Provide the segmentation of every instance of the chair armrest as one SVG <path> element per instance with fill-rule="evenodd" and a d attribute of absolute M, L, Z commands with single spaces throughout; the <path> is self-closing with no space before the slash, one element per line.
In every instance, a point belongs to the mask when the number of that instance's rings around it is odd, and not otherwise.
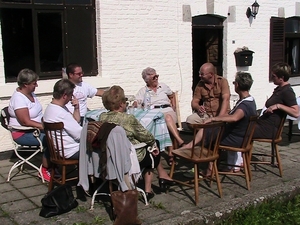
<path fill-rule="evenodd" d="M 23 126 L 9 126 L 9 129 L 20 130 L 38 130 L 38 128 Z"/>
<path fill-rule="evenodd" d="M 21 131 L 28 131 L 32 130 L 33 131 L 33 135 L 37 138 L 40 136 L 40 132 L 41 133 L 39 128 L 30 127 L 24 126 L 11 126 L 7 127 L 11 130 L 14 129 L 12 130 Z"/>

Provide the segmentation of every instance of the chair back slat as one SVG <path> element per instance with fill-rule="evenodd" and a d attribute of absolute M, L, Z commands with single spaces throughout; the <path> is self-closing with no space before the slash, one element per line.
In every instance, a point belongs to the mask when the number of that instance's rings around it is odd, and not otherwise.
<path fill-rule="evenodd" d="M 286 118 L 287 115 L 286 115 L 282 117 L 278 128 L 277 132 L 275 136 L 275 140 L 278 139 L 280 139 L 282 134 L 283 129 Z"/>
<path fill-rule="evenodd" d="M 223 134 L 224 127 L 225 123 L 223 122 L 211 122 L 213 123 L 205 124 L 193 124 L 192 126 L 194 130 L 193 144 L 191 154 L 191 158 L 196 157 L 195 154 L 195 149 L 200 146 L 200 151 L 198 157 L 201 158 L 217 156 L 218 154 L 218 150 L 222 134 Z M 195 140 L 197 134 L 200 129 L 202 129 L 201 133 L 202 132 L 203 132 L 201 142 L 197 145 L 199 146 L 196 145 Z"/>
<path fill-rule="evenodd" d="M 242 144 L 241 148 L 245 149 L 249 148 L 247 149 L 251 148 L 252 144 L 252 138 L 255 130 L 257 119 L 258 121 L 258 116 L 251 116 L 249 119 L 249 121 L 244 138 Z"/>
<path fill-rule="evenodd" d="M 64 148 L 63 139 L 63 135 L 64 123 L 62 122 L 48 123 L 43 121 L 44 129 L 48 146 L 50 154 L 51 161 L 64 161 L 65 159 Z"/>
<path fill-rule="evenodd" d="M 8 130 L 10 129 L 8 128 L 10 116 L 8 112 L 8 107 L 4 107 L 1 111 L 1 116 L 0 118 L 1 122 L 0 120 L 2 127 L 3 127 Z"/>

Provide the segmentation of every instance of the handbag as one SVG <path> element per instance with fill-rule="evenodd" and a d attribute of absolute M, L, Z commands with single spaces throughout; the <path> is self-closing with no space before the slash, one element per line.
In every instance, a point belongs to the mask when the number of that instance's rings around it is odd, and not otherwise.
<path fill-rule="evenodd" d="M 39 214 L 41 216 L 47 218 L 58 215 L 68 212 L 74 208 L 78 207 L 78 203 L 74 197 L 71 186 L 69 185 L 64 184 L 64 185 L 59 186 L 54 189 L 43 197 L 41 201 L 42 205 L 42 208 Z"/>
<path fill-rule="evenodd" d="M 120 191 L 115 191 L 111 192 L 111 197 L 113 208 L 113 210 L 115 217 L 114 225 L 138 225 L 142 222 L 138 219 L 137 214 L 137 205 L 139 192 L 135 189 L 132 190 L 128 190 L 124 192 Z"/>

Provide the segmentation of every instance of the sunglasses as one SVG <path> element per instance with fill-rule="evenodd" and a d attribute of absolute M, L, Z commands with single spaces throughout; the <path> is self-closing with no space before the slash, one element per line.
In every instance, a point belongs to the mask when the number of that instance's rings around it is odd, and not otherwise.
<path fill-rule="evenodd" d="M 159 75 L 154 75 L 152 78 L 152 80 L 158 79 Z"/>

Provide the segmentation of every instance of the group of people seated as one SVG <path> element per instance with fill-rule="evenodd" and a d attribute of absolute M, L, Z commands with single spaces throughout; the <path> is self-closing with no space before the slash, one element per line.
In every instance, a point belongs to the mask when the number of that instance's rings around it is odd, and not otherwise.
<path fill-rule="evenodd" d="M 68 79 L 62 79 L 56 82 L 53 89 L 53 98 L 43 114 L 42 107 L 34 93 L 38 79 L 38 75 L 30 69 L 22 69 L 17 77 L 18 87 L 12 96 L 9 105 L 10 125 L 18 125 L 36 127 L 43 131 L 42 117 L 45 122 L 64 122 L 63 138 L 66 158 L 79 159 L 79 145 L 83 119 L 87 111 L 87 99 L 96 96 L 102 96 L 103 105 L 109 111 L 100 115 L 100 121 L 116 124 L 124 129 L 129 140 L 134 145 L 145 142 L 145 146 L 136 149 L 137 156 L 140 167 L 143 171 L 145 182 L 145 190 L 148 200 L 154 196 L 151 185 L 152 184 L 153 170 L 157 169 L 159 180 L 159 187 L 165 192 L 170 186 L 175 184 L 163 167 L 161 161 L 161 153 L 158 142 L 152 134 L 132 115 L 126 113 L 126 101 L 124 90 L 119 86 L 115 85 L 105 91 L 97 89 L 82 81 L 83 73 L 81 65 L 76 64 L 69 64 L 66 69 Z M 208 123 L 215 121 L 222 121 L 227 122 L 224 133 L 221 139 L 221 144 L 240 148 L 250 116 L 257 115 L 255 99 L 249 93 L 253 80 L 251 74 L 246 72 L 237 72 L 233 83 L 235 92 L 240 96 L 234 108 L 230 110 L 230 91 L 227 79 L 216 74 L 214 64 L 206 63 L 201 66 L 199 73 L 200 80 L 195 89 L 191 103 L 194 113 L 187 118 L 187 124 Z M 299 117 L 299 111 L 294 91 L 288 82 L 291 70 L 287 63 L 278 63 L 272 67 L 272 76 L 273 82 L 276 86 L 272 95 L 266 102 L 266 109 L 263 114 L 258 120 L 254 134 L 254 138 L 272 138 L 279 126 L 280 120 L 288 114 L 293 117 Z M 146 85 L 138 91 L 135 98 L 138 103 L 144 101 L 145 93 L 149 91 L 151 98 L 151 109 L 159 109 L 164 115 L 167 126 L 171 136 L 180 148 L 192 147 L 192 143 L 184 143 L 177 129 L 176 122 L 182 122 L 177 120 L 174 93 L 166 84 L 158 82 L 159 76 L 153 68 L 148 67 L 141 72 Z M 43 132 L 39 135 L 45 146 L 45 151 L 42 164 L 42 175 L 46 182 L 50 180 L 50 158 Z M 22 145 L 34 145 L 36 141 L 32 133 L 22 132 L 16 130 L 11 132 L 15 141 Z M 228 156 L 228 164 L 240 166 L 242 161 L 239 153 L 230 152 Z M 172 152 L 174 146 L 169 146 L 168 151 L 168 165 L 174 163 Z M 196 142 L 200 141 L 204 132 L 209 132 L 209 130 L 198 130 Z M 235 172 L 239 167 L 227 168 Z M 210 165 L 206 173 L 211 173 Z"/>

